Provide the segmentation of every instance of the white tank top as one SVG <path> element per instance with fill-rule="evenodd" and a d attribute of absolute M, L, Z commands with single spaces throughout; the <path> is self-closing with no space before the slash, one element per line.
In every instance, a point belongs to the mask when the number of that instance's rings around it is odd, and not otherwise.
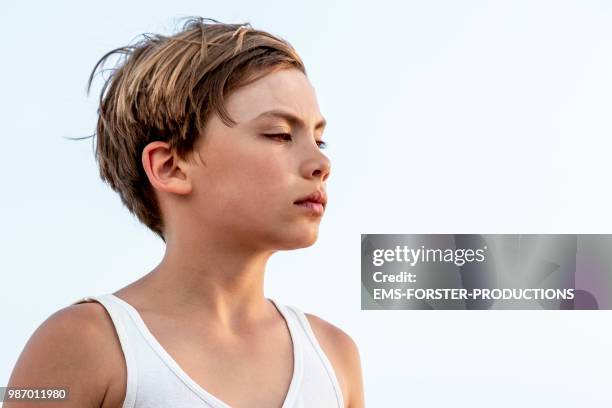
<path fill-rule="evenodd" d="M 104 306 L 111 318 L 120 342 L 127 368 L 127 384 L 125 397 L 122 408 L 159 408 L 163 407 L 184 408 L 204 407 L 217 408 L 231 408 L 228 404 L 209 393 L 189 377 L 152 334 L 135 308 L 112 293 L 96 296 L 90 296 L 82 298 L 72 304 L 90 301 L 96 301 Z M 276 300 L 270 299 L 287 323 L 293 344 L 293 362 L 294 372 L 282 408 L 344 408 L 343 397 L 336 375 L 330 362 L 320 346 L 305 315 L 297 307 L 279 304 Z"/>

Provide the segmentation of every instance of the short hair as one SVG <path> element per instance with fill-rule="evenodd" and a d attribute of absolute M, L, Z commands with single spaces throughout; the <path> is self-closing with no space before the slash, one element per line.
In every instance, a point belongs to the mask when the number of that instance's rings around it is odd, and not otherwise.
<path fill-rule="evenodd" d="M 226 24 L 210 18 L 189 17 L 178 32 L 170 36 L 155 34 L 142 34 L 143 38 L 134 44 L 113 49 L 104 55 L 95 65 L 90 75 L 87 87 L 88 94 L 95 74 L 111 55 L 119 55 L 119 60 L 104 83 L 100 96 L 96 129 L 95 157 L 99 167 L 100 177 L 117 193 L 128 210 L 165 242 L 162 216 L 154 191 L 143 168 L 141 158 L 144 147 L 152 141 L 165 141 L 180 158 L 185 158 L 192 152 L 198 136 L 203 134 L 206 121 L 215 112 L 228 127 L 235 125 L 225 106 L 225 99 L 229 93 L 279 69 L 296 68 L 306 74 L 303 62 L 293 47 L 284 39 L 253 28 L 250 23 Z"/>

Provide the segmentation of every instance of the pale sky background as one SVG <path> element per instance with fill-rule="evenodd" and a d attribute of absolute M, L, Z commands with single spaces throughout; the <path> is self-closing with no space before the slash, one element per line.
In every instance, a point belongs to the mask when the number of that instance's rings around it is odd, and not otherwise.
<path fill-rule="evenodd" d="M 0 359 L 0 383 L 5 384 L 21 350 L 35 329 L 51 314 L 83 296 L 112 292 L 135 280 L 154 267 L 163 255 L 163 243 L 123 208 L 118 196 L 99 179 L 90 139 L 78 142 L 62 138 L 83 136 L 94 132 L 97 95 L 102 82 L 98 79 L 91 97 L 84 95 L 87 78 L 96 61 L 108 50 L 128 43 L 144 32 L 172 33 L 180 16 L 199 15 L 233 23 L 246 22 L 291 41 L 303 58 L 329 124 L 325 135 L 333 169 L 328 183 L 329 203 L 316 245 L 302 250 L 276 253 L 267 267 L 266 294 L 333 322 L 354 338 L 361 352 L 367 407 L 525 406 L 596 407 L 612 405 L 612 311 L 360 311 L 360 233 L 612 233 L 612 159 L 612 3 L 604 1 L 426 1 L 329 2 L 244 1 L 48 2 L 4 0 L 0 19 L 1 51 L 0 78 L 2 213 L 0 244 L 2 276 L 0 306 L 4 313 Z"/>

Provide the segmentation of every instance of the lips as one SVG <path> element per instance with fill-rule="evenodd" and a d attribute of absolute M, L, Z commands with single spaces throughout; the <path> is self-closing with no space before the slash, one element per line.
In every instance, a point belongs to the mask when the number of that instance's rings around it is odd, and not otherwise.
<path fill-rule="evenodd" d="M 318 190 L 310 194 L 295 201 L 294 204 L 306 204 L 309 202 L 319 204 L 324 208 L 325 208 L 327 201 L 327 196 L 325 192 L 321 190 Z"/>
<path fill-rule="evenodd" d="M 325 210 L 324 209 L 323 205 L 320 203 L 315 202 L 311 201 L 304 201 L 294 204 L 307 212 L 311 215 L 318 217 L 322 216 Z"/>

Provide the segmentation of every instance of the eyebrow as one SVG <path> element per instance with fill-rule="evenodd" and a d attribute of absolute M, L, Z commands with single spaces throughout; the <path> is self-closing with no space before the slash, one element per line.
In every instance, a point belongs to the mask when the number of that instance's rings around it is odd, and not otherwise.
<path fill-rule="evenodd" d="M 304 121 L 299 117 L 290 112 L 284 110 L 279 109 L 275 109 L 267 111 L 260 114 L 252 120 L 259 119 L 263 117 L 279 117 L 288 121 L 289 123 L 298 124 L 302 126 L 306 126 L 305 125 Z M 326 119 L 321 117 L 321 120 L 315 125 L 315 129 L 324 129 L 327 123 Z"/>

